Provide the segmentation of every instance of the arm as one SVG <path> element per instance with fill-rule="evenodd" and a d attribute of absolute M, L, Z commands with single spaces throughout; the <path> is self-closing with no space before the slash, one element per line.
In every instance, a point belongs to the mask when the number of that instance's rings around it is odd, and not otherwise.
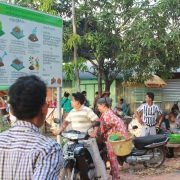
<path fill-rule="evenodd" d="M 59 130 L 55 130 L 53 133 L 56 135 L 58 135 L 63 131 L 67 128 L 66 127 L 71 123 L 65 120 L 62 124 Z"/>
<path fill-rule="evenodd" d="M 143 121 L 142 121 L 138 111 L 135 111 L 134 113 L 138 120 L 141 125 L 143 124 Z"/>
<path fill-rule="evenodd" d="M 158 122 L 157 124 L 156 122 L 156 126 L 159 126 L 161 123 L 163 118 L 163 114 L 161 114 L 160 117 L 159 121 Z"/>
<path fill-rule="evenodd" d="M 95 138 L 98 132 L 99 128 L 100 127 L 94 127 L 93 133 L 91 134 L 90 135 L 91 138 Z M 99 121 L 98 119 L 97 121 Z"/>
<path fill-rule="evenodd" d="M 39 153 L 41 155 L 37 156 L 39 157 L 36 162 L 35 165 L 35 167 L 33 177 L 32 179 L 35 180 L 58 180 L 59 178 L 59 174 L 61 166 L 62 168 L 63 162 L 62 150 L 61 147 L 59 145 L 55 145 L 55 147 L 50 147 L 52 148 L 48 151 L 46 148 L 45 152 Z M 53 150 L 54 149 L 56 150 Z"/>

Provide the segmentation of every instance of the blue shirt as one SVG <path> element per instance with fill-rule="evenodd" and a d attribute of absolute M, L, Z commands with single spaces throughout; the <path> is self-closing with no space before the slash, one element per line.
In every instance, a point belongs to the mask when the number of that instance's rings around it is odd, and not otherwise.
<path fill-rule="evenodd" d="M 0 179 L 3 180 L 59 180 L 59 175 L 60 169 L 63 163 L 62 150 L 60 145 L 51 139 L 42 135 L 37 127 L 29 122 L 18 120 L 15 124 L 11 129 L 0 134 Z"/>

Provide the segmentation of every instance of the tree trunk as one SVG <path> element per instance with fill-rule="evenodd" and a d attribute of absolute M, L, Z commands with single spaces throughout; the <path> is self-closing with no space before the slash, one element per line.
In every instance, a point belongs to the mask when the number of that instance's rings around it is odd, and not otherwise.
<path fill-rule="evenodd" d="M 99 98 L 101 96 L 102 92 L 102 71 L 100 67 L 98 75 L 98 90 Z"/>
<path fill-rule="evenodd" d="M 77 46 L 75 42 L 74 51 L 74 56 L 75 70 L 76 77 L 77 91 L 80 92 L 81 92 L 80 88 L 80 84 L 79 71 L 77 67 Z M 75 2 L 76 1 L 72 0 L 72 21 L 73 29 L 73 33 L 76 34 L 76 29 L 75 14 Z"/>

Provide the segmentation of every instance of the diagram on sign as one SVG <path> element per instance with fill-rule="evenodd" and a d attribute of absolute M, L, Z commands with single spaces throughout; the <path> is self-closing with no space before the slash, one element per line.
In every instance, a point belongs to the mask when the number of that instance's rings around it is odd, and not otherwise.
<path fill-rule="evenodd" d="M 24 36 L 23 31 L 19 26 L 15 26 L 12 30 L 11 34 L 18 39 L 25 37 Z"/>
<path fill-rule="evenodd" d="M 4 56 L 8 55 L 7 54 L 5 51 L 2 57 L 0 57 L 0 67 L 3 67 L 4 65 L 3 60 Z"/>
<path fill-rule="evenodd" d="M 32 34 L 29 35 L 28 39 L 33 42 L 39 41 L 38 40 L 38 39 L 36 35 L 37 29 L 37 27 L 36 27 L 32 30 Z"/>
<path fill-rule="evenodd" d="M 39 58 L 37 58 L 39 57 L 35 58 L 32 56 L 30 56 L 29 59 L 30 66 L 29 67 L 30 70 L 34 70 L 39 71 L 40 67 Z"/>
<path fill-rule="evenodd" d="M 22 70 L 24 68 L 23 63 L 23 62 L 24 61 L 20 60 L 21 59 L 16 57 L 12 62 L 11 66 L 17 70 L 18 71 Z"/>
<path fill-rule="evenodd" d="M 2 29 L 2 22 L 0 20 L 0 36 L 4 35 L 5 34 L 3 30 Z"/>
<path fill-rule="evenodd" d="M 51 86 L 52 84 L 56 84 L 60 85 L 61 83 L 61 78 L 59 78 L 55 79 L 54 76 L 51 80 Z"/>

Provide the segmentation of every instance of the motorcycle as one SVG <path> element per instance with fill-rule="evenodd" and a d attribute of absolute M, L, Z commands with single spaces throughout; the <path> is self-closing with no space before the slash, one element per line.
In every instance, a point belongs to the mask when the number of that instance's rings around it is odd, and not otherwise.
<path fill-rule="evenodd" d="M 135 137 L 133 140 L 134 147 L 132 149 L 131 153 L 125 156 L 119 156 L 117 157 L 118 161 L 118 163 L 122 166 L 124 162 L 134 166 L 137 164 L 142 164 L 146 167 L 155 168 L 160 167 L 163 163 L 166 157 L 166 153 L 170 154 L 166 146 L 167 142 L 169 141 L 169 137 L 165 136 L 167 135 L 162 135 L 158 134 L 160 135 L 150 135 L 143 137 Z M 133 129 L 135 129 L 138 127 L 134 126 Z"/>
<path fill-rule="evenodd" d="M 92 127 L 90 127 L 87 131 L 87 133 L 82 133 L 79 131 L 73 130 L 69 130 L 71 131 L 61 133 L 61 136 L 69 140 L 66 144 L 63 149 L 63 160 L 64 158 L 63 170 L 61 176 L 61 180 L 65 179 L 66 174 L 68 178 L 68 179 L 72 180 L 77 179 L 86 179 L 97 180 L 101 177 L 96 177 L 95 174 L 95 167 L 90 153 L 89 152 L 80 141 L 81 140 L 87 140 L 89 137 L 88 130 L 91 128 L 95 127 L 100 126 L 100 122 L 98 121 L 92 123 Z"/>

